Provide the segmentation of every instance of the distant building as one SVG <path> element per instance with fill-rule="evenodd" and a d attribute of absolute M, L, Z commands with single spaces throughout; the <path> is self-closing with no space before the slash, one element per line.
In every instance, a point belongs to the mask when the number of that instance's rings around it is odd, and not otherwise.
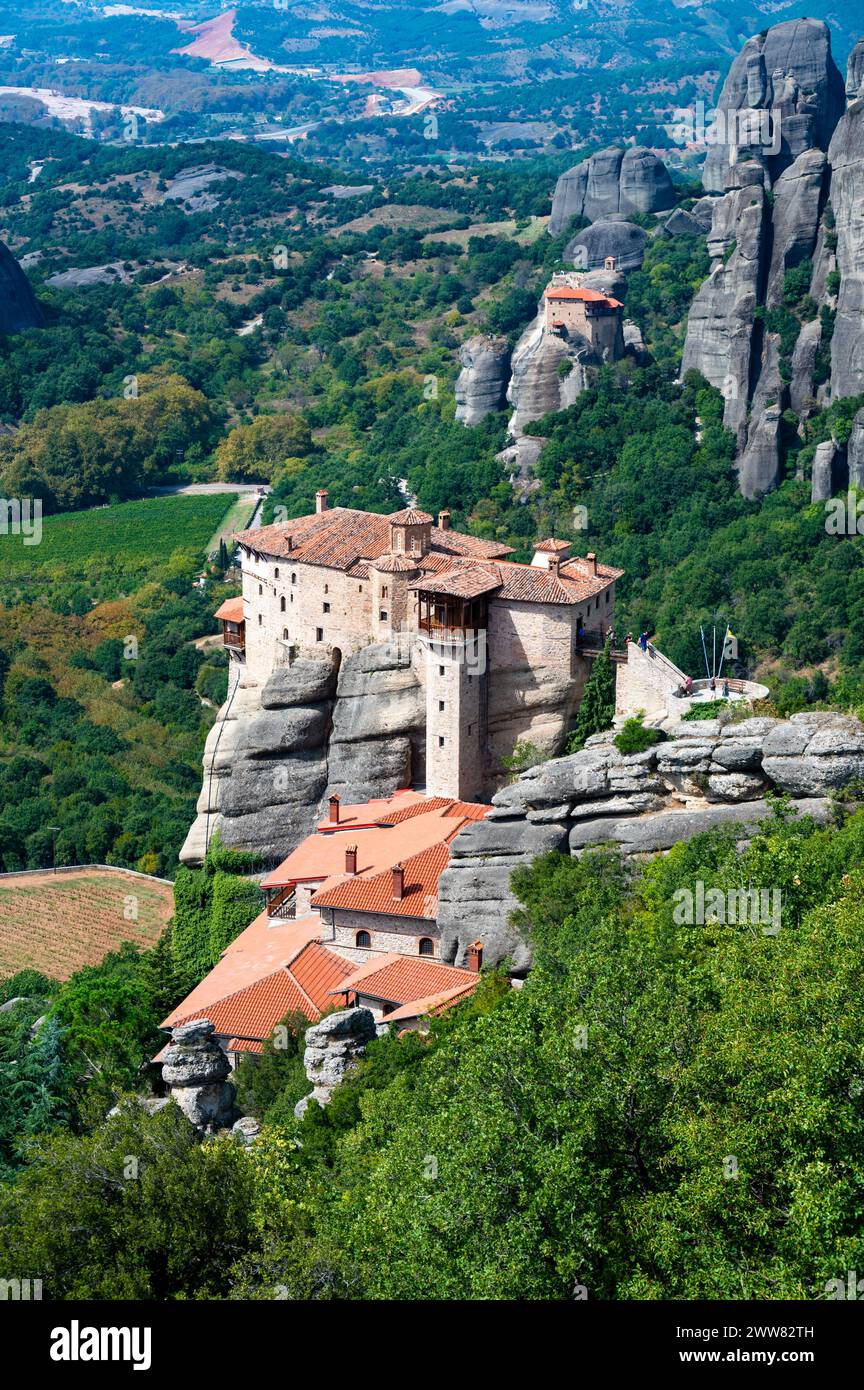
<path fill-rule="evenodd" d="M 601 361 L 617 360 L 623 353 L 623 332 L 622 323 L 623 305 L 620 301 L 597 290 L 565 284 L 557 284 L 553 282 L 544 291 L 545 313 L 544 324 L 546 331 L 560 334 L 571 340 L 582 340 Z"/>

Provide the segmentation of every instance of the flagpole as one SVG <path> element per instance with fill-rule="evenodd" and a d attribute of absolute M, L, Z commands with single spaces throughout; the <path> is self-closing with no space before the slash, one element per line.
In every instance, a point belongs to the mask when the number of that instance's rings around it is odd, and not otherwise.
<path fill-rule="evenodd" d="M 716 626 L 712 624 L 712 678 L 716 678 Z"/>
<path fill-rule="evenodd" d="M 703 627 L 700 623 L 700 635 L 701 637 L 706 668 L 706 675 L 710 680 L 710 673 L 708 667 L 707 649 Z"/>

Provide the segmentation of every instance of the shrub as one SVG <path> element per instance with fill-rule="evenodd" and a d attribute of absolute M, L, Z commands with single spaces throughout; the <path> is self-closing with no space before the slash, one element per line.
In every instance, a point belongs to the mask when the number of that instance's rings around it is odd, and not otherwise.
<path fill-rule="evenodd" d="M 615 745 L 619 752 L 625 755 L 640 753 L 660 742 L 665 740 L 667 736 L 662 730 L 645 726 L 640 716 L 634 716 L 626 721 L 621 731 L 614 739 Z"/>

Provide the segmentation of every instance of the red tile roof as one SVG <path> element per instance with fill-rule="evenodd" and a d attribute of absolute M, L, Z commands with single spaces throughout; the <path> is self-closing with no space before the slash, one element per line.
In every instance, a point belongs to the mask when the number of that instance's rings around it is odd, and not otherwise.
<path fill-rule="evenodd" d="M 468 819 L 477 819 L 480 813 L 473 807 L 466 811 L 465 804 L 442 798 L 425 798 L 419 793 L 405 793 L 398 797 L 357 806 L 340 807 L 339 825 L 325 821 L 262 881 L 263 888 L 280 887 L 299 882 L 319 884 L 328 889 L 345 877 L 345 850 L 348 843 L 357 847 L 355 882 L 373 877 L 411 856 L 451 839 Z M 409 809 L 413 814 L 401 815 Z"/>
<path fill-rule="evenodd" d="M 406 516 L 404 512 L 391 516 L 338 507 L 326 511 L 257 529 L 240 532 L 236 537 L 239 544 L 254 553 L 269 555 L 293 561 L 352 572 L 360 561 L 372 561 L 391 551 L 391 520 Z M 503 556 L 512 552 L 512 548 L 497 542 L 486 541 L 449 529 L 445 531 L 432 525 L 429 538 L 433 550 L 451 556 L 474 556 L 480 558 Z M 412 513 L 424 517 L 425 513 Z"/>
<path fill-rule="evenodd" d="M 417 999 L 399 1007 L 385 1016 L 387 1023 L 414 1019 L 426 1015 L 443 1013 L 475 990 L 480 977 L 472 972 L 472 977 L 470 982 L 421 999 Z"/>
<path fill-rule="evenodd" d="M 432 516 L 416 508 L 408 508 L 403 510 L 389 515 L 388 519 L 391 524 L 407 525 L 428 524 L 432 524 L 434 520 Z"/>
<path fill-rule="evenodd" d="M 340 881 L 324 887 L 315 894 L 311 903 L 315 910 L 334 908 L 428 920 L 435 920 L 438 908 L 438 882 L 449 861 L 449 846 L 445 841 L 402 861 L 404 873 L 402 898 L 394 897 L 392 889 L 392 866 L 370 877 L 346 876 Z M 464 822 L 454 823 L 454 833 Z"/>
<path fill-rule="evenodd" d="M 220 620 L 238 623 L 243 621 L 245 616 L 242 596 L 226 599 L 215 612 L 214 617 Z"/>
<path fill-rule="evenodd" d="M 474 972 L 464 970 L 427 957 L 401 955 L 393 953 L 368 962 L 343 979 L 331 994 L 355 993 L 400 1006 L 457 989 L 467 992 L 476 986 L 479 976 Z"/>
<path fill-rule="evenodd" d="M 569 550 L 571 544 L 569 541 L 559 540 L 550 537 L 534 544 L 534 552 L 551 553 L 556 553 L 565 550 Z"/>
<path fill-rule="evenodd" d="M 544 292 L 545 297 L 552 301 L 559 301 L 564 300 L 607 305 L 614 308 L 624 307 L 620 301 L 595 290 L 562 286 L 549 286 Z"/>
<path fill-rule="evenodd" d="M 162 1026 L 172 1026 L 205 1017 L 212 1021 L 218 1034 L 237 1040 L 262 1042 L 272 1035 L 273 1029 L 288 1012 L 299 1011 L 311 1022 L 317 1021 L 325 1009 L 332 1007 L 332 992 L 341 980 L 355 969 L 353 963 L 329 950 L 317 940 L 307 943 L 292 962 L 238 991 L 189 1011 L 186 1000 Z"/>

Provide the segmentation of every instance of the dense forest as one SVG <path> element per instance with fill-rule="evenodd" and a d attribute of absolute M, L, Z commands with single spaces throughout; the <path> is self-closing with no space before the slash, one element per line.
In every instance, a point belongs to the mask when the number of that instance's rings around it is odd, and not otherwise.
<path fill-rule="evenodd" d="M 379 1038 L 324 1111 L 312 1105 L 298 1123 L 290 1110 L 298 1093 L 297 1021 L 285 1019 L 292 1046 L 267 1054 L 251 1075 L 238 1074 L 246 1111 L 265 1119 L 262 1135 L 250 1151 L 229 1136 L 200 1145 L 176 1106 L 151 1115 L 131 1097 L 105 1123 L 93 1124 L 115 1092 L 139 1085 L 138 1070 L 153 1045 L 150 1022 L 173 1003 L 177 988 L 170 940 L 140 957 L 120 953 L 53 992 L 49 981 L 17 978 L 5 987 L 30 997 L 0 1019 L 0 1070 L 19 1068 L 13 1088 L 1 1088 L 0 1149 L 8 1166 L 28 1157 L 15 1182 L 0 1185 L 0 1254 L 6 1266 L 44 1280 L 52 1298 L 434 1299 L 820 1299 L 840 1272 L 861 1267 L 861 999 L 864 818 L 837 808 L 838 824 L 828 831 L 790 816 L 781 801 L 743 856 L 736 849 L 734 832 L 702 835 L 629 877 L 611 852 L 577 861 L 552 853 L 518 876 L 522 920 L 536 951 L 534 969 L 518 992 L 497 972 L 488 972 L 474 997 L 434 1023 L 429 1034 Z M 785 929 L 773 936 L 724 926 L 681 927 L 673 919 L 674 891 L 697 880 L 724 890 L 750 882 L 780 885 Z M 184 919 L 212 949 L 216 888 L 184 893 Z M 37 1049 L 25 1046 L 31 1020 L 48 1007 Z M 232 875 L 213 865 L 211 884 Z"/>

